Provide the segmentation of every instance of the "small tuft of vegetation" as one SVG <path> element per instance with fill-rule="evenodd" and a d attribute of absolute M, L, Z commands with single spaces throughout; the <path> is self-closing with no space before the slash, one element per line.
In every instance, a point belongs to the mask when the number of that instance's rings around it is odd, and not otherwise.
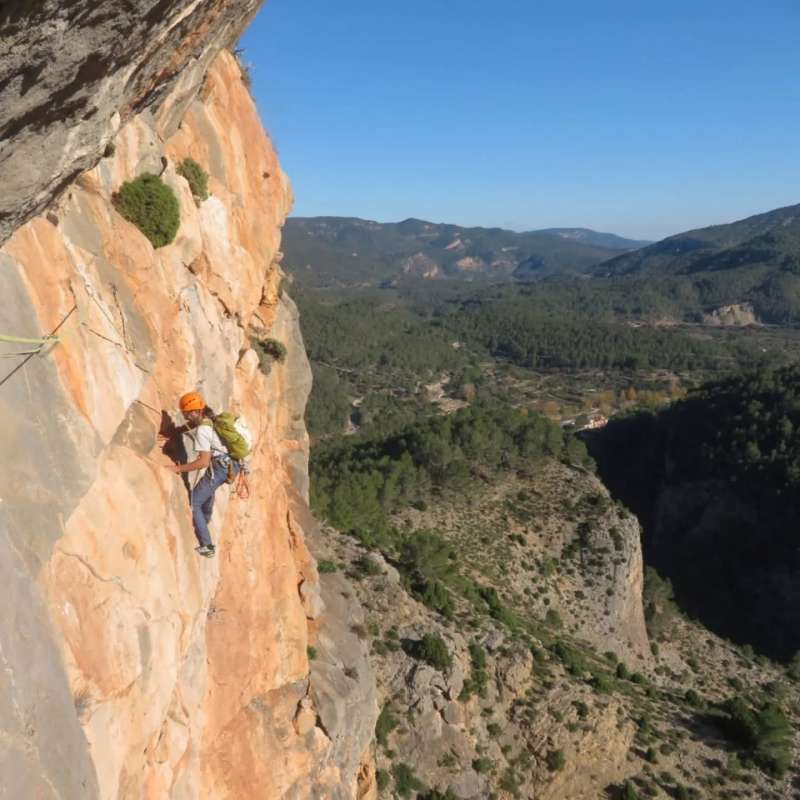
<path fill-rule="evenodd" d="M 193 196 L 195 200 L 198 204 L 208 198 L 208 174 L 195 159 L 187 157 L 180 164 L 177 169 L 177 173 L 187 180 Z"/>
<path fill-rule="evenodd" d="M 545 618 L 545 624 L 554 629 L 561 629 L 563 626 L 563 622 L 560 615 L 556 610 L 551 608 L 546 611 Z"/>
<path fill-rule="evenodd" d="M 383 792 L 388 788 L 391 778 L 391 777 L 388 771 L 382 769 L 378 769 L 376 773 L 376 777 L 377 787 L 379 792 Z"/>
<path fill-rule="evenodd" d="M 264 338 L 262 339 L 252 339 L 251 344 L 258 354 L 260 367 L 265 374 L 269 373 L 273 362 L 277 361 L 280 363 L 284 362 L 287 352 L 286 346 L 281 342 L 272 338 Z"/>
<path fill-rule="evenodd" d="M 636 790 L 634 784 L 630 781 L 626 781 L 619 795 L 620 800 L 641 800 L 639 793 Z"/>
<path fill-rule="evenodd" d="M 496 590 L 494 587 L 479 587 L 478 591 L 479 595 L 488 608 L 488 612 L 490 616 L 512 629 L 518 626 L 518 621 L 512 611 L 502 603 Z"/>
<path fill-rule="evenodd" d="M 378 744 L 385 748 L 388 747 L 388 736 L 399 724 L 397 719 L 392 713 L 389 705 L 385 705 L 381 711 L 376 723 L 375 734 Z"/>
<path fill-rule="evenodd" d="M 353 562 L 353 566 L 357 577 L 374 577 L 383 574 L 380 564 L 374 559 L 368 555 L 362 555 Z"/>
<path fill-rule="evenodd" d="M 478 643 L 474 642 L 469 644 L 469 649 L 471 664 L 471 672 L 469 676 L 465 681 L 459 700 L 465 701 L 474 694 L 485 697 L 489 679 L 489 675 L 486 669 L 487 664 L 485 648 Z"/>
<path fill-rule="evenodd" d="M 426 794 L 418 796 L 418 800 L 458 800 L 457 796 L 449 788 L 443 792 L 436 790 L 432 790 Z"/>
<path fill-rule="evenodd" d="M 787 668 L 787 673 L 790 678 L 795 681 L 800 682 L 800 652 L 797 652 L 790 662 Z"/>
<path fill-rule="evenodd" d="M 494 762 L 491 759 L 484 757 L 473 759 L 472 766 L 475 771 L 480 774 L 491 772 L 494 766 Z"/>
<path fill-rule="evenodd" d="M 180 215 L 179 204 L 174 192 L 157 176 L 150 174 L 143 174 L 134 180 L 125 182 L 117 193 L 113 195 L 112 201 L 118 212 L 127 220 L 135 225 L 148 239 L 155 248 L 166 246 L 174 240 L 180 224 Z"/>
<path fill-rule="evenodd" d="M 83 716 L 89 709 L 91 705 L 91 694 L 88 687 L 84 687 L 77 691 L 73 698 L 76 713 L 79 718 Z"/>
<path fill-rule="evenodd" d="M 566 759 L 563 751 L 559 749 L 560 750 L 551 750 L 548 752 L 545 760 L 548 768 L 551 772 L 561 771 L 565 767 Z"/>
<path fill-rule="evenodd" d="M 645 613 L 645 619 L 649 635 L 654 638 L 668 635 L 677 612 L 677 607 L 674 602 L 673 586 L 668 578 L 662 578 L 654 568 L 647 566 L 645 569 L 643 595 L 643 602 Z"/>
<path fill-rule="evenodd" d="M 317 649 L 312 646 L 307 646 L 307 656 L 309 661 L 314 661 L 317 657 Z"/>
<path fill-rule="evenodd" d="M 334 562 L 327 560 L 322 560 L 318 562 L 318 572 L 321 574 L 329 574 L 334 573 L 338 571 L 338 567 Z"/>
<path fill-rule="evenodd" d="M 420 660 L 424 661 L 435 668 L 441 670 L 448 669 L 452 663 L 452 658 L 444 641 L 438 634 L 425 634 L 422 639 L 413 646 L 413 655 Z"/>
<path fill-rule="evenodd" d="M 551 650 L 555 656 L 559 659 L 569 673 L 576 677 L 580 677 L 588 670 L 588 666 L 584 657 L 578 650 L 565 642 L 558 640 L 552 645 Z"/>
<path fill-rule="evenodd" d="M 399 763 L 392 766 L 392 772 L 395 783 L 395 790 L 398 795 L 403 798 L 411 798 L 412 793 L 423 791 L 425 787 L 417 777 L 411 767 L 404 763 Z"/>
<path fill-rule="evenodd" d="M 443 583 L 437 580 L 431 580 L 426 582 L 425 588 L 422 594 L 422 602 L 427 606 L 443 615 L 445 618 L 452 619 L 455 609 L 454 603 L 450 593 Z"/>

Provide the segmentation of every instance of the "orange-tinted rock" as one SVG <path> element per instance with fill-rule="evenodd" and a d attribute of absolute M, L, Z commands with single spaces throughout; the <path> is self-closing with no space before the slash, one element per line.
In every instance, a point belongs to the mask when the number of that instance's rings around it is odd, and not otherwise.
<path fill-rule="evenodd" d="M 280 293 L 280 228 L 292 202 L 291 191 L 232 57 L 223 53 L 210 70 L 201 98 L 190 104 L 177 133 L 147 113 L 132 119 L 118 134 L 114 154 L 80 177 L 53 210 L 19 228 L 0 252 L 0 285 L 15 307 L 3 312 L 3 330 L 30 337 L 58 329 L 62 340 L 47 357 L 37 356 L 9 380 L 0 401 L 4 449 L 17 471 L 6 483 L 0 534 L 7 532 L 16 556 L 39 579 L 73 699 L 61 687 L 51 691 L 52 713 L 63 717 L 73 739 L 80 721 L 94 772 L 82 761 L 86 797 L 96 796 L 89 782 L 95 778 L 102 798 L 245 798 L 356 797 L 358 764 L 318 726 L 307 656 L 310 623 L 324 613 L 315 564 L 305 544 L 308 442 L 302 415 L 311 379 L 293 303 Z M 251 497 L 245 501 L 219 490 L 211 529 L 219 550 L 214 560 L 197 557 L 185 487 L 155 440 L 165 411 L 174 417 L 178 396 L 197 387 L 214 409 L 232 409 L 246 418 L 258 441 L 250 462 Z M 163 162 L 163 180 L 176 191 L 182 220 L 175 242 L 158 250 L 114 210 L 110 196 L 124 181 Z M 285 342 L 288 357 L 262 373 L 248 337 L 256 329 Z M 198 206 L 176 166 L 189 155 L 209 171 L 211 196 Z M 363 736 L 353 743 L 361 752 L 369 742 Z"/>

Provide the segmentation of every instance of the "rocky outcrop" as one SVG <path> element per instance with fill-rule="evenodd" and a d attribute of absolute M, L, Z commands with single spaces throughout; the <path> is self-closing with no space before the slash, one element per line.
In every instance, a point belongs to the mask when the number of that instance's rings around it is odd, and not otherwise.
<path fill-rule="evenodd" d="M 0 7 L 0 150 L 0 245 L 21 224 L 42 210 L 81 173 L 95 164 L 121 129 L 135 114 L 161 107 L 166 96 L 172 96 L 171 112 L 163 121 L 162 129 L 170 135 L 179 124 L 183 109 L 192 101 L 209 65 L 221 48 L 232 45 L 264 0 L 135 0 L 122 5 L 112 0 L 80 0 L 74 2 L 10 0 Z"/>
<path fill-rule="evenodd" d="M 502 601 L 524 615 L 542 619 L 555 614 L 566 629 L 592 645 L 599 652 L 611 651 L 627 663 L 643 665 L 651 659 L 642 603 L 644 571 L 639 525 L 635 517 L 620 504 L 614 503 L 602 482 L 589 472 L 552 461 L 537 464 L 533 476 L 518 479 L 507 477 L 495 487 L 472 497 L 472 506 L 440 504 L 423 512 L 408 508 L 398 520 L 399 525 L 446 532 L 459 549 L 460 557 L 476 580 L 496 587 Z"/>
<path fill-rule="evenodd" d="M 178 80 L 154 112 L 146 108 L 125 122 L 125 103 L 112 149 L 41 215 L 18 228 L 0 251 L 0 332 L 33 339 L 56 333 L 45 348 L 3 346 L 8 357 L 0 381 L 0 435 L 9 465 L 0 505 L 0 562 L 10 600 L 0 625 L 0 725 L 4 740 L 2 797 L 114 798 L 355 797 L 359 772 L 368 781 L 367 730 L 374 705 L 367 689 L 369 670 L 359 664 L 359 691 L 348 695 L 352 708 L 365 708 L 360 732 L 345 747 L 310 670 L 307 647 L 320 636 L 324 609 L 314 560 L 305 546 L 308 442 L 302 415 L 311 380 L 294 305 L 281 291 L 280 228 L 291 203 L 291 191 L 232 56 L 223 52 L 214 62 L 196 99 L 184 94 L 200 73 L 181 71 L 184 43 L 167 59 Z M 184 484 L 167 466 L 157 435 L 184 390 L 203 390 L 211 406 L 243 413 L 257 437 L 247 502 L 219 491 L 212 529 L 219 551 L 214 561 L 197 557 Z M 181 222 L 175 243 L 157 250 L 112 208 L 111 197 L 123 182 L 143 172 L 157 172 L 179 198 Z M 78 124 L 60 163 L 66 177 L 92 157 L 86 141 L 105 137 Z M 175 166 L 190 155 L 209 172 L 210 197 L 198 205 Z M 230 13 L 248 14 L 253 4 L 193 4 L 182 12 L 219 20 L 208 41 L 219 41 Z M 272 336 L 288 348 L 285 360 L 261 365 L 250 341 L 252 336 Z M 16 220 L 42 204 L 55 183 L 34 178 L 22 194 Z M 165 70 L 162 53 L 138 68 L 130 100 L 146 106 L 151 69 Z M 181 42 L 174 3 L 151 8 Z M 200 35 L 184 56 L 201 64 L 206 48 Z M 22 152 L 34 141 L 18 130 Z M 51 123 L 55 143 L 62 122 Z"/>
<path fill-rule="evenodd" d="M 350 628 L 361 640 L 350 652 L 369 649 L 384 719 L 375 761 L 385 782 L 398 765 L 408 765 L 423 786 L 467 800 L 491 797 L 534 797 L 546 800 L 590 800 L 607 786 L 623 779 L 630 770 L 628 759 L 635 731 L 622 702 L 611 696 L 597 697 L 589 685 L 564 674 L 556 659 L 548 654 L 541 642 L 531 643 L 491 619 L 469 620 L 461 612 L 449 621 L 412 598 L 396 569 L 377 553 L 366 553 L 354 540 L 326 527 L 323 535 L 310 538 L 310 545 L 320 558 L 339 567 L 336 573 L 322 577 L 349 596 L 355 593 L 367 613 L 351 621 Z M 426 634 L 440 635 L 453 662 L 447 667 L 435 667 L 415 657 L 413 644 Z M 478 680 L 470 646 L 478 645 L 485 658 L 483 687 Z M 548 754 L 560 750 L 568 767 L 555 773 L 548 767 Z M 376 565 L 365 574 L 361 567 L 366 557 Z M 352 580 L 349 588 L 341 572 Z"/>
<path fill-rule="evenodd" d="M 442 277 L 442 272 L 439 264 L 434 260 L 422 252 L 418 252 L 404 260 L 401 265 L 402 272 L 405 274 L 425 278 L 435 278 Z"/>
<path fill-rule="evenodd" d="M 760 324 L 753 307 L 751 303 L 739 303 L 720 307 L 708 313 L 702 315 L 702 323 L 715 326 L 728 326 L 739 327 Z"/>

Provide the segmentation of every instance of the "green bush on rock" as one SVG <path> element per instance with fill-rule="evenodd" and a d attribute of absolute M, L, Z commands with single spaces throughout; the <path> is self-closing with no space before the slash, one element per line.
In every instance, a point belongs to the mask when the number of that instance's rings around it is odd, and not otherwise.
<path fill-rule="evenodd" d="M 177 170 L 178 174 L 187 180 L 193 196 L 198 203 L 208 198 L 208 173 L 194 159 L 186 157 L 180 164 Z"/>
<path fill-rule="evenodd" d="M 438 634 L 425 634 L 421 640 L 414 645 L 414 654 L 418 659 L 426 662 L 435 668 L 441 670 L 448 669 L 452 663 L 452 658 L 444 641 Z"/>
<path fill-rule="evenodd" d="M 259 364 L 261 369 L 265 374 L 269 374 L 271 366 L 274 361 L 284 362 L 287 354 L 287 349 L 285 345 L 278 340 L 271 338 L 262 338 L 264 339 L 252 338 L 251 343 L 259 357 Z"/>
<path fill-rule="evenodd" d="M 550 750 L 547 754 L 545 759 L 548 769 L 553 772 L 561 771 L 564 767 L 566 763 L 566 759 L 562 750 Z"/>
<path fill-rule="evenodd" d="M 120 189 L 113 197 L 113 203 L 118 212 L 127 220 L 137 226 L 155 248 L 166 246 L 174 240 L 180 224 L 180 214 L 178 201 L 172 189 L 157 176 L 150 174 L 143 174 L 134 180 L 124 183 Z"/>
<path fill-rule="evenodd" d="M 399 763 L 392 766 L 392 772 L 395 783 L 395 792 L 402 798 L 410 798 L 413 793 L 423 791 L 425 787 L 417 777 L 411 767 L 404 763 Z"/>
<path fill-rule="evenodd" d="M 753 760 L 763 770 L 776 777 L 783 776 L 792 763 L 792 725 L 781 708 L 775 703 L 767 702 L 761 707 L 753 707 L 742 698 L 737 696 L 726 701 L 722 706 L 727 715 L 723 725 L 727 737 L 742 748 L 747 756 Z"/>

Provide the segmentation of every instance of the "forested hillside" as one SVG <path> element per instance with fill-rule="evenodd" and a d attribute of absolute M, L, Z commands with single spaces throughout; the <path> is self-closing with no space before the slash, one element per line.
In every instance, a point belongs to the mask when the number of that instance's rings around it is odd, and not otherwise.
<path fill-rule="evenodd" d="M 477 406 L 449 415 L 424 418 L 388 437 L 350 438 L 320 445 L 312 451 L 313 507 L 340 530 L 355 533 L 368 543 L 380 542 L 389 532 L 386 527 L 389 515 L 405 505 L 425 503 L 444 490 L 468 491 L 470 487 L 481 482 L 481 476 L 509 472 L 522 468 L 530 469 L 544 457 L 563 458 L 573 465 L 587 466 L 591 465 L 584 444 L 572 437 L 565 436 L 559 426 L 538 414 L 525 414 L 510 408 Z"/>
<path fill-rule="evenodd" d="M 642 285 L 642 279 L 663 281 L 663 288 L 674 295 L 681 294 L 689 311 L 695 304 L 705 311 L 724 305 L 750 303 L 761 321 L 778 324 L 794 324 L 800 321 L 800 204 L 772 211 L 729 224 L 694 230 L 668 238 L 634 253 L 624 254 L 599 265 L 591 271 L 597 277 L 625 277 L 635 285 Z"/>

